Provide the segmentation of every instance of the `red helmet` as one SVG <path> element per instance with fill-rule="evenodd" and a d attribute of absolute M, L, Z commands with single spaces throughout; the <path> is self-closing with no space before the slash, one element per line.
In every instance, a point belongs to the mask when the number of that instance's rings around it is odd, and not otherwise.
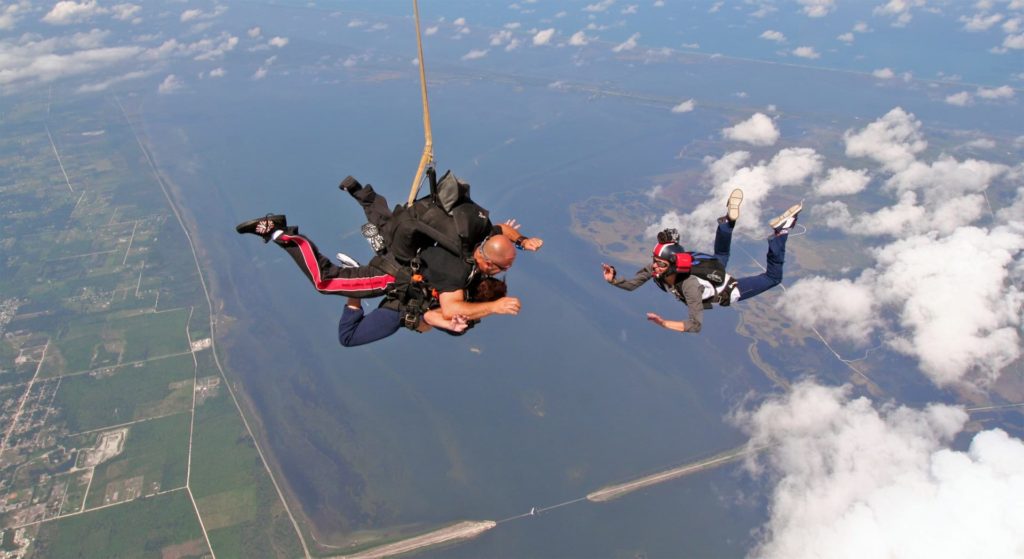
<path fill-rule="evenodd" d="M 692 263 L 692 255 L 684 250 L 680 244 L 672 242 L 670 243 L 658 243 L 653 250 L 653 258 L 668 261 L 668 266 L 665 271 L 658 275 L 658 277 L 677 272 L 689 273 Z"/>

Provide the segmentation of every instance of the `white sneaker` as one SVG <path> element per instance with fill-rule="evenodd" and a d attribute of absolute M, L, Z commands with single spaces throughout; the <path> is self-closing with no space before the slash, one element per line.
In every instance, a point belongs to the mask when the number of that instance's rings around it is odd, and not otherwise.
<path fill-rule="evenodd" d="M 743 191 L 737 188 L 732 191 L 727 202 L 727 212 L 726 217 L 730 222 L 735 223 L 738 219 L 740 206 L 743 199 Z"/>
<path fill-rule="evenodd" d="M 771 221 L 769 225 L 775 232 L 776 236 L 786 234 L 796 224 L 799 214 L 802 210 L 802 202 L 792 206 L 780 215 Z"/>
<path fill-rule="evenodd" d="M 359 262 L 347 255 L 339 251 L 336 255 L 336 259 L 342 268 L 353 268 L 360 267 Z"/>

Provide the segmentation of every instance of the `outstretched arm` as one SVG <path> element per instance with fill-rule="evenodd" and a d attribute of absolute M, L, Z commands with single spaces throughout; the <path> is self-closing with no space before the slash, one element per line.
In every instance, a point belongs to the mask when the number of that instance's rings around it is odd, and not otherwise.
<path fill-rule="evenodd" d="M 520 309 L 520 300 L 515 297 L 505 297 L 489 302 L 466 302 L 463 290 L 449 292 L 441 293 L 438 297 L 440 304 L 440 310 L 444 319 L 450 320 L 456 316 L 462 316 L 469 320 L 476 320 L 494 314 L 517 315 Z"/>
<path fill-rule="evenodd" d="M 504 235 L 510 239 L 516 246 L 528 251 L 538 251 L 543 245 L 543 240 L 536 237 L 527 237 L 521 234 L 518 230 L 520 226 L 514 219 L 510 219 L 505 222 L 498 225 Z"/>
<path fill-rule="evenodd" d="M 648 320 L 664 328 L 678 332 L 699 333 L 701 329 L 703 311 L 702 290 L 698 281 L 691 276 L 684 280 L 682 286 L 682 292 L 686 302 L 688 313 L 687 321 L 674 321 L 666 320 L 654 312 L 646 314 Z"/>
<path fill-rule="evenodd" d="M 616 271 L 614 267 L 605 263 L 602 263 L 603 274 L 605 281 L 615 286 L 628 291 L 634 290 L 648 281 L 653 277 L 653 273 L 651 265 L 646 266 L 637 272 L 635 276 L 631 279 L 620 279 L 616 277 Z"/>

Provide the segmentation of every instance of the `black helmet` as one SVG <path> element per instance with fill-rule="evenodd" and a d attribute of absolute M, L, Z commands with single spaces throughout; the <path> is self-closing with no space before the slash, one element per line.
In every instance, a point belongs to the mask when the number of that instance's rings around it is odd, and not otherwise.
<path fill-rule="evenodd" d="M 684 250 L 683 246 L 675 242 L 670 242 L 666 243 L 660 242 L 653 248 L 653 257 L 668 262 L 668 266 L 665 271 L 658 275 L 659 278 L 672 273 L 681 272 L 688 273 L 691 267 L 692 261 L 692 256 Z"/>

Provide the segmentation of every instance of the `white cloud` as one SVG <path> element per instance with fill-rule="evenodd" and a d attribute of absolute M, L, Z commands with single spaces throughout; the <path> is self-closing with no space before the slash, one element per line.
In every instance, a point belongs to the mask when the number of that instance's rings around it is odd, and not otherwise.
<path fill-rule="evenodd" d="M 615 3 L 615 0 L 601 0 L 593 4 L 590 4 L 583 8 L 583 11 L 594 13 L 606 11 L 609 8 Z"/>
<path fill-rule="evenodd" d="M 876 297 L 870 286 L 848 280 L 832 280 L 815 276 L 802 278 L 782 293 L 777 304 L 785 315 L 803 327 L 818 329 L 824 337 L 834 342 L 840 340 L 852 343 L 860 347 L 868 345 L 875 328 L 880 324 L 875 303 Z"/>
<path fill-rule="evenodd" d="M 965 16 L 961 16 L 958 20 L 964 23 L 964 30 L 971 32 L 978 32 L 987 30 L 1002 20 L 1003 16 L 1000 14 L 988 14 L 980 13 L 969 17 Z"/>
<path fill-rule="evenodd" d="M 533 46 L 540 46 L 548 44 L 555 33 L 555 28 L 549 28 L 540 31 L 535 34 L 532 39 Z"/>
<path fill-rule="evenodd" d="M 134 24 L 142 20 L 135 17 L 141 10 L 141 7 L 137 5 L 125 3 L 126 4 L 119 4 L 115 5 L 111 8 L 114 18 L 121 21 L 127 21 L 132 20 Z"/>
<path fill-rule="evenodd" d="M 880 79 L 889 79 L 894 78 L 895 74 L 891 68 L 885 67 L 886 68 L 877 69 L 872 72 L 873 76 Z"/>
<path fill-rule="evenodd" d="M 638 5 L 632 4 L 633 5 L 628 5 L 619 12 L 624 15 L 630 15 L 638 13 Z"/>
<path fill-rule="evenodd" d="M 1006 99 L 1013 98 L 1015 94 L 1014 89 L 1007 85 L 994 88 L 987 88 L 979 87 L 976 92 L 977 96 L 986 99 Z"/>
<path fill-rule="evenodd" d="M 489 53 L 489 49 L 473 49 L 461 57 L 462 60 L 472 60 L 479 59 L 485 57 Z"/>
<path fill-rule="evenodd" d="M 247 35 L 251 38 L 259 38 L 262 34 L 262 30 L 258 25 L 247 30 Z"/>
<path fill-rule="evenodd" d="M 466 18 L 464 17 L 460 17 L 451 22 L 456 26 L 465 26 L 466 24 Z"/>
<path fill-rule="evenodd" d="M 1009 35 L 1005 37 L 1002 45 L 1004 48 L 1013 49 L 1017 50 L 1024 49 L 1024 34 L 1018 34 L 1016 35 Z"/>
<path fill-rule="evenodd" d="M 778 140 L 780 133 L 771 118 L 762 113 L 756 113 L 748 119 L 722 131 L 723 137 L 731 140 L 744 142 L 759 146 L 767 146 L 772 145 Z"/>
<path fill-rule="evenodd" d="M 99 82 L 84 84 L 76 88 L 76 92 L 83 93 L 92 93 L 105 91 L 110 87 L 116 84 L 138 79 L 148 76 L 151 73 L 147 71 L 134 71 L 128 73 L 110 78 Z"/>
<path fill-rule="evenodd" d="M 24 13 L 31 8 L 31 4 L 27 0 L 23 0 L 19 2 L 10 4 L 0 9 L 0 30 L 6 30 L 13 29 L 20 19 L 20 13 Z"/>
<path fill-rule="evenodd" d="M 974 102 L 972 96 L 968 91 L 964 91 L 949 95 L 945 98 L 945 102 L 948 104 L 961 107 L 970 105 Z"/>
<path fill-rule="evenodd" d="M 1017 558 L 1024 547 L 1024 515 L 1020 506 L 1024 499 L 1024 443 L 996 428 L 975 434 L 967 451 L 955 451 L 948 447 L 969 419 L 962 409 L 935 403 L 920 410 L 892 404 L 875 407 L 867 398 L 851 398 L 851 387 L 829 388 L 802 381 L 785 395 L 768 400 L 755 411 L 736 413 L 736 420 L 751 437 L 751 445 L 765 448 L 763 462 L 748 462 L 752 474 L 774 481 L 767 525 L 760 532 L 761 542 L 749 555 L 766 559 L 808 559 L 814 557 L 880 558 L 901 557 L 944 559 L 968 557 Z"/>
<path fill-rule="evenodd" d="M 639 33 L 635 33 L 625 41 L 612 48 L 612 51 L 617 53 L 620 52 L 632 50 L 637 46 L 637 41 L 641 35 Z"/>
<path fill-rule="evenodd" d="M 285 46 L 289 43 L 289 39 L 284 37 L 275 36 L 269 40 L 268 44 L 271 46 L 281 48 Z"/>
<path fill-rule="evenodd" d="M 663 228 L 672 227 L 687 231 L 692 244 L 699 246 L 708 245 L 712 242 L 716 220 L 722 213 L 723 206 L 730 192 L 737 187 L 744 190 L 743 221 L 750 223 L 762 223 L 767 221 L 767 217 L 762 215 L 762 207 L 771 192 L 778 187 L 791 187 L 805 183 L 807 179 L 821 172 L 822 164 L 820 155 L 810 148 L 789 148 L 779 151 L 770 161 L 761 161 L 754 165 L 745 165 L 751 154 L 743 151 L 732 152 L 717 160 L 707 159 L 707 178 L 711 185 L 707 199 L 686 215 L 672 211 L 662 216 L 644 232 L 652 237 Z M 773 206 L 772 213 L 779 209 Z"/>
<path fill-rule="evenodd" d="M 56 25 L 65 25 L 89 20 L 94 16 L 100 14 L 107 13 L 107 10 L 99 6 L 95 0 L 89 0 L 80 3 L 72 0 L 63 0 L 56 3 L 53 7 L 42 19 L 44 22 Z"/>
<path fill-rule="evenodd" d="M 173 74 L 168 74 L 158 87 L 158 93 L 163 94 L 170 94 L 181 89 L 184 85 L 182 81 Z"/>
<path fill-rule="evenodd" d="M 261 80 L 265 78 L 268 74 L 268 68 L 261 66 L 254 73 L 251 77 L 252 80 Z"/>
<path fill-rule="evenodd" d="M 915 160 L 917 154 L 928 147 L 920 131 L 921 123 L 911 114 L 897 107 L 878 120 L 870 124 L 862 130 L 855 133 L 851 130 L 845 131 L 846 155 L 850 157 L 868 157 L 882 164 L 887 170 L 896 171 L 904 168 Z"/>
<path fill-rule="evenodd" d="M 353 19 L 348 22 L 347 27 L 350 28 L 357 28 L 366 26 L 367 22 L 363 20 L 359 19 Z"/>
<path fill-rule="evenodd" d="M 855 194 L 864 190 L 870 181 L 870 177 L 867 170 L 853 170 L 842 167 L 829 169 L 827 176 L 815 186 L 815 192 L 821 196 L 839 196 Z"/>
<path fill-rule="evenodd" d="M 835 7 L 835 0 L 798 0 L 798 2 L 802 7 L 803 13 L 809 17 L 815 18 L 827 16 Z"/>
<path fill-rule="evenodd" d="M 212 78 L 217 78 L 224 77 L 226 74 L 225 68 L 219 67 L 214 69 L 209 72 L 209 76 Z"/>
<path fill-rule="evenodd" d="M 760 36 L 760 38 L 777 42 L 781 43 L 786 41 L 785 35 L 781 32 L 774 30 L 765 30 Z"/>
<path fill-rule="evenodd" d="M 850 43 L 854 42 L 855 38 L 853 32 L 847 32 L 837 36 L 838 40 L 849 44 Z"/>
<path fill-rule="evenodd" d="M 203 11 L 199 9 L 187 9 L 180 14 L 180 21 L 184 23 L 185 22 L 191 21 L 199 18 L 203 15 Z"/>
<path fill-rule="evenodd" d="M 867 33 L 870 29 L 867 23 L 863 22 L 857 22 L 852 29 L 854 32 L 861 33 Z"/>
<path fill-rule="evenodd" d="M 695 102 L 693 99 L 689 99 L 678 104 L 672 107 L 671 112 L 674 113 L 685 113 L 693 111 L 695 107 Z"/>
<path fill-rule="evenodd" d="M 966 143 L 964 147 L 973 149 L 977 149 L 988 150 L 995 149 L 997 145 L 995 141 L 987 138 L 977 138 Z"/>
<path fill-rule="evenodd" d="M 143 49 L 136 46 L 102 47 L 100 43 L 107 32 L 94 31 L 87 33 L 81 33 L 68 37 L 58 37 L 36 40 L 31 36 L 24 36 L 19 43 L 0 39 L 0 83 L 1 88 L 18 88 L 74 76 L 85 76 L 132 61 L 142 53 Z"/>
<path fill-rule="evenodd" d="M 874 8 L 873 13 L 879 16 L 889 16 L 894 18 L 892 26 L 899 27 L 906 26 L 912 19 L 911 10 L 916 7 L 922 7 L 926 5 L 926 0 L 889 0 L 886 4 Z"/>
<path fill-rule="evenodd" d="M 808 46 L 801 46 L 796 48 L 792 52 L 792 54 L 798 57 L 802 58 L 811 59 L 815 59 L 820 58 L 820 54 L 812 47 Z"/>
<path fill-rule="evenodd" d="M 572 46 L 583 46 L 589 43 L 589 41 L 592 39 L 586 35 L 584 31 L 581 30 L 573 34 L 568 42 Z"/>

